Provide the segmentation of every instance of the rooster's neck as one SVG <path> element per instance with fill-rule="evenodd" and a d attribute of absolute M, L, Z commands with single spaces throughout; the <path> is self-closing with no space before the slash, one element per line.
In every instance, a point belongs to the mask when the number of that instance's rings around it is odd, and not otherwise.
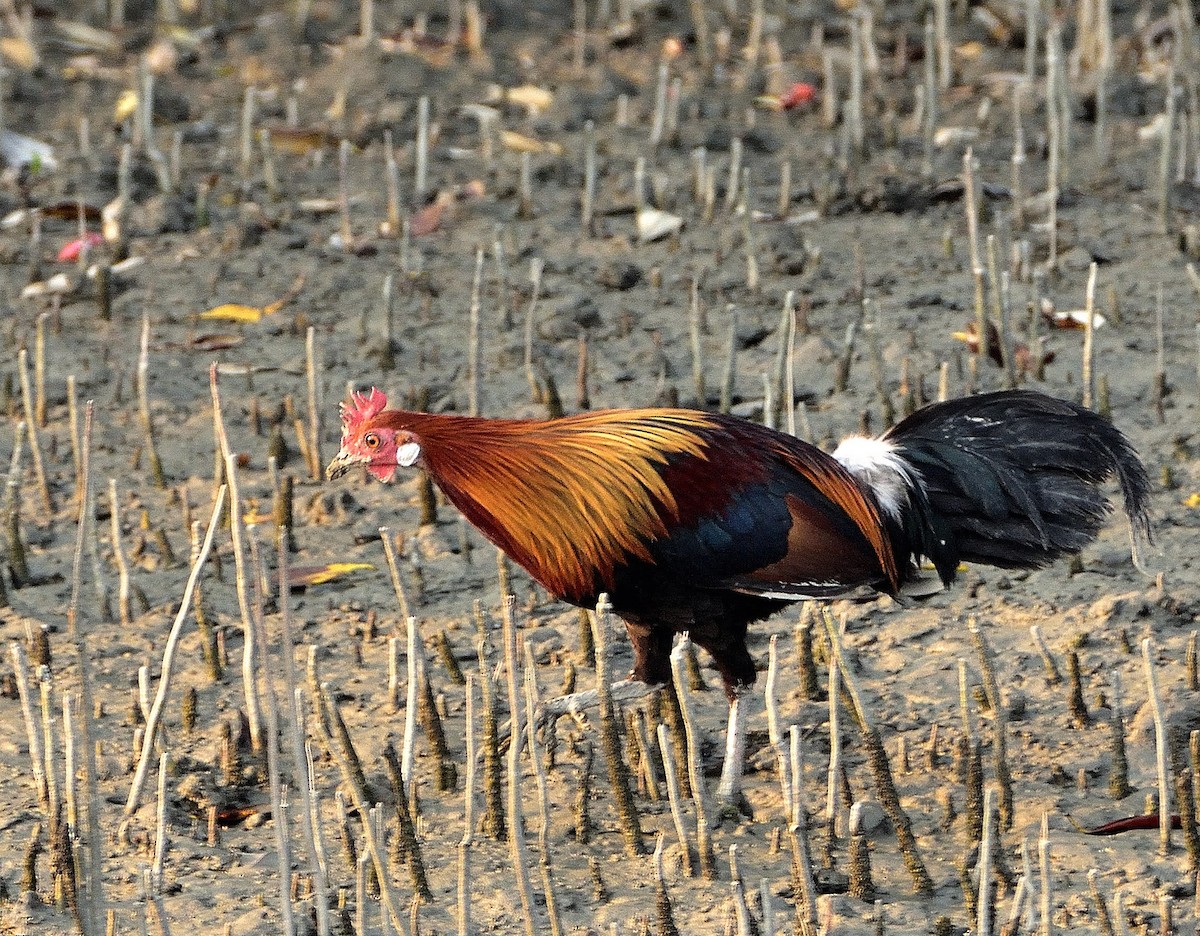
<path fill-rule="evenodd" d="M 389 424 L 415 433 L 420 441 L 424 465 L 448 498 L 479 530 L 555 595 L 579 602 L 613 586 L 616 569 L 630 561 L 651 559 L 646 545 L 667 534 L 670 525 L 680 519 L 676 496 L 663 478 L 662 469 L 681 458 L 708 459 L 716 418 L 697 411 L 659 409 L 624 411 L 603 411 L 549 421 L 499 420 L 428 414 L 390 414 Z"/>

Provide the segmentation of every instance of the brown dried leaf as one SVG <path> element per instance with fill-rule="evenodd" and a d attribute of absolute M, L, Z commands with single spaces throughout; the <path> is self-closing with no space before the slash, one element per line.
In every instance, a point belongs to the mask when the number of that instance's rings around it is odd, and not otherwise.
<path fill-rule="evenodd" d="M 1084 309 L 1053 311 L 1048 315 L 1043 315 L 1044 319 L 1051 328 L 1069 330 L 1086 330 L 1088 313 Z M 1093 312 L 1093 328 L 1098 329 L 1104 327 L 1108 321 L 1100 312 Z"/>
<path fill-rule="evenodd" d="M 101 210 L 93 204 L 62 200 L 42 206 L 40 210 L 43 216 L 62 220 L 73 221 L 78 220 L 81 208 L 86 221 L 99 221 L 101 216 Z"/>
<path fill-rule="evenodd" d="M 399 33 L 379 38 L 378 43 L 380 49 L 386 53 L 395 54 L 406 54 L 418 57 L 433 67 L 444 67 L 452 61 L 455 51 L 455 45 L 442 39 L 410 29 L 406 29 Z"/>
<path fill-rule="evenodd" d="M 339 141 L 336 135 L 322 129 L 280 126 L 269 128 L 270 140 L 275 149 L 281 152 L 299 155 L 305 155 L 314 151 L 337 146 Z"/>
<path fill-rule="evenodd" d="M 447 205 L 440 198 L 413 213 L 410 217 L 410 232 L 412 236 L 424 236 L 432 233 L 439 228 Z"/>
<path fill-rule="evenodd" d="M 236 347 L 244 341 L 243 337 L 237 335 L 216 333 L 196 336 L 189 341 L 187 346 L 189 350 L 203 352 L 212 352 L 226 350 Z"/>
<path fill-rule="evenodd" d="M 271 810 L 253 806 L 245 806 L 243 807 L 232 807 L 220 810 L 216 813 L 216 821 L 219 827 L 228 828 L 239 825 L 260 814 L 265 818 L 270 818 Z"/>

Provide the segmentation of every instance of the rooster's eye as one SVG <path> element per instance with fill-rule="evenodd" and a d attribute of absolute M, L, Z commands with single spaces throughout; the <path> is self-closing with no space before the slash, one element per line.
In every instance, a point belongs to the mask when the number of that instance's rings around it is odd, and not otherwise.
<path fill-rule="evenodd" d="M 364 435 L 364 444 L 371 449 L 375 449 L 379 447 L 380 443 L 380 437 L 377 433 L 371 432 Z"/>

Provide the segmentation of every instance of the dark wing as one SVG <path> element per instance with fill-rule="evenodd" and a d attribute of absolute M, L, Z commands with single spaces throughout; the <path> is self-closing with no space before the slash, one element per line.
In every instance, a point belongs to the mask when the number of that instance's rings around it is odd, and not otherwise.
<path fill-rule="evenodd" d="M 899 580 L 891 547 L 884 534 L 877 507 L 840 465 L 821 451 L 798 440 L 746 423 L 729 423 L 708 459 L 682 458 L 664 469 L 664 476 L 677 499 L 680 516 L 668 526 L 669 535 L 648 545 L 656 568 L 695 587 L 724 589 L 785 600 L 834 597 L 867 585 L 893 591 Z"/>

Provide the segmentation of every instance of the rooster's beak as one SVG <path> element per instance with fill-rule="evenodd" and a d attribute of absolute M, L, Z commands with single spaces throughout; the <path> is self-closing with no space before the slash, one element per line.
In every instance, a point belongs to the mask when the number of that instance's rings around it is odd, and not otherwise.
<path fill-rule="evenodd" d="M 359 465 L 365 464 L 367 460 L 361 456 L 355 455 L 342 450 L 334 458 L 327 467 L 325 472 L 327 480 L 335 480 L 348 472 L 353 468 Z"/>

